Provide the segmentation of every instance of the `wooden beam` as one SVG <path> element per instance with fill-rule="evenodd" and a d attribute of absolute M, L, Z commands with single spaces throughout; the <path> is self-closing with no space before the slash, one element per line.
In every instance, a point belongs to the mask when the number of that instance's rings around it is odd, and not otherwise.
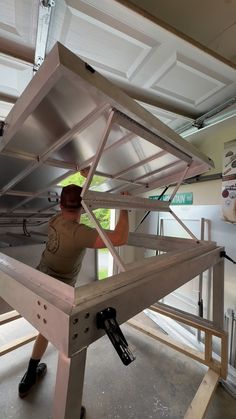
<path fill-rule="evenodd" d="M 187 345 L 181 343 L 176 341 L 167 335 L 166 335 L 151 327 L 145 325 L 134 319 L 132 319 L 127 322 L 127 324 L 134 328 L 155 339 L 165 344 L 173 349 L 178 351 L 191 358 L 209 367 L 213 370 L 219 375 L 221 375 L 221 363 L 209 357 L 205 358 L 205 353 L 196 350 Z"/>
<path fill-rule="evenodd" d="M 191 247 L 196 248 L 202 245 L 215 244 L 214 242 L 197 240 L 192 239 L 180 238 L 168 236 L 161 236 L 149 234 L 139 233 L 133 233 L 129 233 L 128 243 L 130 246 L 143 247 L 150 249 L 154 249 L 165 252 L 185 250 L 191 248 Z"/>
<path fill-rule="evenodd" d="M 224 335 L 225 332 L 215 327 L 211 321 L 177 309 L 169 306 L 163 307 L 166 305 L 158 302 L 154 305 L 152 305 L 148 308 L 151 310 L 162 315 L 169 317 L 176 321 L 181 322 L 191 327 L 196 328 L 206 333 L 211 334 L 220 338 Z"/>
<path fill-rule="evenodd" d="M 205 375 L 200 386 L 185 415 L 183 419 L 202 419 L 206 412 L 208 406 L 216 388 L 219 379 L 219 375 L 213 370 L 209 369 Z"/>
<path fill-rule="evenodd" d="M 38 334 L 38 332 L 36 331 L 30 335 L 25 337 L 19 338 L 8 344 L 4 345 L 0 348 L 0 357 L 22 346 L 34 340 Z"/>
<path fill-rule="evenodd" d="M 101 208 L 126 209 L 130 210 L 131 209 L 140 209 L 154 211 L 158 211 L 169 212 L 169 202 L 167 201 L 154 200 L 146 198 L 134 196 L 130 196 L 117 194 L 112 194 L 108 192 L 98 192 L 89 190 L 84 193 L 83 197 L 83 201 L 92 209 Z"/>
<path fill-rule="evenodd" d="M 1 315 L 0 316 L 0 326 L 9 322 L 15 320 L 22 317 L 21 316 L 16 310 L 11 310 L 13 311 L 10 311 Z"/>
<path fill-rule="evenodd" d="M 190 357 L 195 360 L 200 361 L 198 362 L 204 363 L 204 357 L 203 353 L 194 349 L 193 349 L 187 345 L 181 343 L 176 341 L 168 336 L 151 327 L 144 325 L 138 321 L 134 319 L 131 319 L 126 323 L 130 326 L 138 330 L 160 342 Z"/>

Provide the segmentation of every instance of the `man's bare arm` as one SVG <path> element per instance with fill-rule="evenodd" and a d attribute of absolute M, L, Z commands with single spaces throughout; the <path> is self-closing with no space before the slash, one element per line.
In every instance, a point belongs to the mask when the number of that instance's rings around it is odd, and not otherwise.
<path fill-rule="evenodd" d="M 120 213 L 118 221 L 114 230 L 112 231 L 113 230 L 106 231 L 106 233 L 108 237 L 114 246 L 120 246 L 126 244 L 128 239 L 129 229 L 128 211 L 126 210 L 121 210 Z M 101 237 L 100 238 L 99 234 L 93 246 L 95 248 L 102 248 L 106 247 Z"/>

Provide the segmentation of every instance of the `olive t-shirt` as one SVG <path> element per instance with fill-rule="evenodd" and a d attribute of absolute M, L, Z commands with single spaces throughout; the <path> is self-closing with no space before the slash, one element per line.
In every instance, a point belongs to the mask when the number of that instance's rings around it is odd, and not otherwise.
<path fill-rule="evenodd" d="M 45 249 L 41 257 L 39 265 L 37 269 L 45 273 L 71 285 L 75 284 L 77 276 L 81 268 L 82 261 L 85 254 L 86 248 L 92 248 L 96 239 L 98 234 L 96 230 L 74 221 L 66 220 L 61 213 L 60 214 L 52 218 L 49 223 L 48 238 Z"/>

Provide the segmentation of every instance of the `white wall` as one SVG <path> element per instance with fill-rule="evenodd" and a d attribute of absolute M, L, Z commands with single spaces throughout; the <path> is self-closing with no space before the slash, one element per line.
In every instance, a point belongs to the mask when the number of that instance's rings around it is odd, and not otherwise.
<path fill-rule="evenodd" d="M 228 255 L 236 260 L 236 224 L 227 223 L 221 219 L 221 209 L 222 201 L 221 194 L 222 180 L 217 180 L 181 185 L 178 192 L 193 192 L 193 206 L 173 206 L 172 209 L 178 214 L 181 219 L 185 219 L 199 220 L 205 217 L 210 223 L 210 228 L 211 240 L 216 241 L 218 245 L 224 246 Z M 209 175 L 222 172 L 223 160 L 224 143 L 232 140 L 236 138 L 236 118 L 231 118 L 223 122 L 202 130 L 187 139 L 197 148 L 213 159 L 216 167 L 203 175 Z M 226 260 L 225 263 L 225 311 L 229 308 L 236 310 L 236 265 Z M 158 227 L 158 215 L 151 213 L 145 223 L 139 228 L 139 232 L 144 231 L 152 234 L 156 234 Z M 145 249 L 137 249 L 135 258 L 145 257 Z M 163 189 L 149 191 L 149 193 L 144 196 L 159 195 Z M 192 298 L 194 293 L 193 288 L 192 286 L 188 288 L 190 293 L 184 293 L 189 296 L 189 302 Z M 136 224 L 141 218 L 144 214 L 136 213 Z M 179 227 L 175 224 L 175 231 L 173 231 L 173 236 L 177 232 Z M 174 190 L 171 187 L 166 193 L 170 194 Z M 167 214 L 158 214 L 162 217 L 167 217 Z M 195 283 L 196 293 L 197 298 L 197 283 Z M 192 227 L 195 224 L 193 220 Z"/>
<path fill-rule="evenodd" d="M 236 124 L 236 117 L 231 117 L 220 123 L 218 123 L 210 127 L 206 127 L 199 131 L 197 133 L 186 138 L 186 140 L 190 142 L 197 148 L 207 155 L 213 160 L 215 165 L 215 169 L 211 169 L 208 174 L 218 173 L 222 173 L 222 159 L 224 147 L 224 143 L 231 140 L 236 139 L 236 132 L 235 128 Z"/>

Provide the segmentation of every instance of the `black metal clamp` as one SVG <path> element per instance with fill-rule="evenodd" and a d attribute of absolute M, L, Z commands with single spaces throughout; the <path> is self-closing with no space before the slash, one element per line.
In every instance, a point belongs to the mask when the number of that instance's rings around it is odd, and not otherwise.
<path fill-rule="evenodd" d="M 85 68 L 93 74 L 95 73 L 95 70 L 92 66 L 85 62 Z"/>
<path fill-rule="evenodd" d="M 220 257 L 224 257 L 230 261 L 234 264 L 236 264 L 236 261 L 235 261 L 230 257 L 227 255 L 225 251 L 221 251 L 220 253 Z"/>
<path fill-rule="evenodd" d="M 4 129 L 5 123 L 4 121 L 0 121 L 0 137 L 2 137 L 4 133 Z"/>
<path fill-rule="evenodd" d="M 113 307 L 109 307 L 97 313 L 97 329 L 104 329 L 124 365 L 129 365 L 135 358 L 128 346 L 128 344 L 117 322 L 116 317 L 116 311 Z"/>

